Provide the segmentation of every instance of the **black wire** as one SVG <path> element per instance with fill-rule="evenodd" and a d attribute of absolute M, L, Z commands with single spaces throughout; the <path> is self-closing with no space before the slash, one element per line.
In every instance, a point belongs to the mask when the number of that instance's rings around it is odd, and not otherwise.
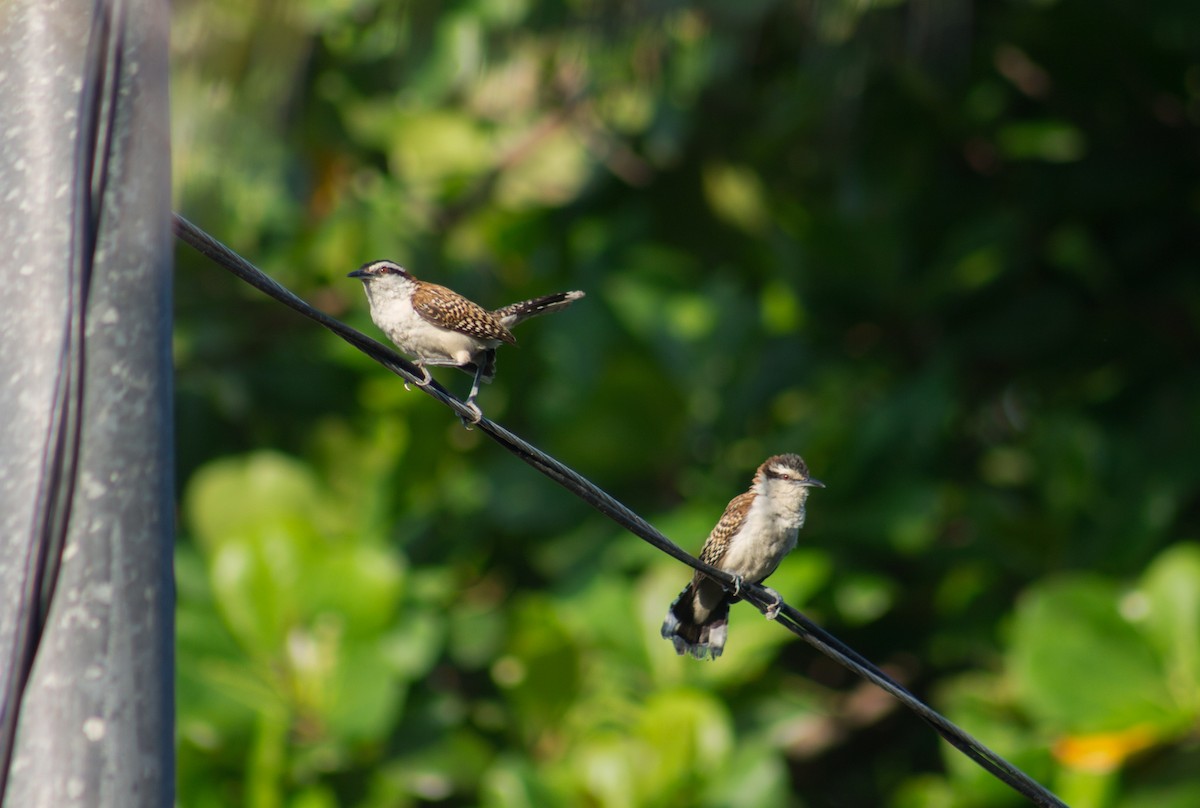
<path fill-rule="evenodd" d="M 787 604 L 782 604 L 776 621 L 828 657 L 892 695 L 928 723 L 953 746 L 1036 805 L 1046 808 L 1066 808 L 1065 804 L 1042 786 L 922 701 L 858 653 Z M 740 584 L 740 597 L 765 612 L 777 599 L 762 586 L 737 581 L 731 574 L 700 561 L 678 546 L 630 509 L 577 472 L 485 417 L 476 426 L 501 446 L 654 547 L 723 584 L 730 591 Z M 236 276 L 329 329 L 411 383 L 423 378 L 413 365 L 382 344 L 310 306 L 221 243 L 176 213 L 173 220 L 177 237 Z M 422 389 L 464 417 L 472 414 L 464 404 L 435 382 Z"/>
<path fill-rule="evenodd" d="M 82 436 L 85 357 L 85 319 L 97 247 L 104 194 L 107 187 L 111 141 L 115 127 L 117 90 L 123 52 L 123 0 L 95 0 L 82 78 L 75 146 L 70 254 L 67 263 L 66 310 L 56 378 L 22 588 L 9 665 L 11 672 L 0 708 L 0 806 L 4 803 L 15 746 L 20 710 L 57 586 L 73 500 Z"/>

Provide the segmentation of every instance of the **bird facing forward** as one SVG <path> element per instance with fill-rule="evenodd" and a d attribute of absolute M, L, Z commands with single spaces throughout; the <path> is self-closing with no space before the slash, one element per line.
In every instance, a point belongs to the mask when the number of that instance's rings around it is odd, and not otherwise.
<path fill-rule="evenodd" d="M 474 375 L 471 391 L 465 403 L 474 413 L 473 423 L 478 423 L 483 416 L 475 402 L 481 383 L 491 383 L 495 373 L 495 349 L 502 343 L 517 344 L 510 329 L 526 319 L 562 309 L 585 295 L 580 291 L 561 292 L 516 303 L 490 312 L 446 287 L 416 279 L 408 270 L 391 261 L 377 260 L 366 264 L 347 275 L 362 280 L 369 303 L 371 319 L 400 350 L 412 357 L 425 376 L 418 385 L 427 385 L 431 378 L 426 366 L 452 366 Z"/>
<path fill-rule="evenodd" d="M 721 584 L 699 572 L 671 605 L 661 629 L 662 638 L 671 639 L 679 656 L 688 653 L 700 660 L 710 655 L 713 660 L 722 654 L 727 637 L 729 604 L 737 600 L 737 592 L 744 581 L 759 584 L 775 571 L 782 559 L 796 546 L 799 528 L 805 523 L 805 505 L 810 487 L 825 487 L 822 482 L 811 477 L 803 459 L 794 453 L 770 457 L 758 469 L 749 490 L 731 500 L 705 543 L 700 556 L 702 561 L 736 576 L 738 580 L 734 593 L 728 593 Z M 782 598 L 769 589 L 777 602 L 765 613 L 770 620 L 777 617 Z"/>

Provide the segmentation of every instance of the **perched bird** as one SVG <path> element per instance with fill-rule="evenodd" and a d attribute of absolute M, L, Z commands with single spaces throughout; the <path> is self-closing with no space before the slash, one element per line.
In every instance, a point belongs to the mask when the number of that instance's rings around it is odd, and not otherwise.
<path fill-rule="evenodd" d="M 811 487 L 825 487 L 822 482 L 811 477 L 803 459 L 794 453 L 770 457 L 758 469 L 749 490 L 731 500 L 705 543 L 700 556 L 701 560 L 738 577 L 734 593 L 728 593 L 721 584 L 699 572 L 671 605 L 661 629 L 662 637 L 672 641 L 679 656 L 688 653 L 698 659 L 720 657 L 726 641 L 729 604 L 735 600 L 743 582 L 760 583 L 773 573 L 785 555 L 796 546 L 799 528 L 804 525 L 806 500 Z M 777 618 L 782 598 L 771 589 L 776 602 L 765 614 L 770 619 Z"/>
<path fill-rule="evenodd" d="M 516 303 L 490 312 L 446 287 L 416 279 L 408 270 L 391 261 L 377 260 L 366 264 L 347 275 L 362 280 L 367 295 L 372 321 L 405 353 L 412 356 L 424 375 L 420 385 L 427 385 L 432 380 L 426 366 L 453 366 L 475 376 L 466 404 L 474 413 L 473 423 L 478 423 L 483 415 L 474 402 L 481 382 L 491 383 L 495 373 L 495 349 L 500 343 L 517 344 L 509 329 L 527 319 L 564 308 L 585 295 L 582 291 L 561 292 Z"/>

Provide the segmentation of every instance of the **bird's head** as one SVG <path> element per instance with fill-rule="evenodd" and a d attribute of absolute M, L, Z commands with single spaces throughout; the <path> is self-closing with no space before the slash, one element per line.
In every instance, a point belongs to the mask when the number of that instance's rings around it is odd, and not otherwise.
<path fill-rule="evenodd" d="M 798 454 L 783 454 L 770 457 L 760 466 L 756 475 L 756 482 L 778 481 L 788 485 L 794 485 L 804 488 L 818 487 L 825 488 L 824 482 L 810 476 L 808 468 L 804 460 Z"/>
<path fill-rule="evenodd" d="M 411 282 L 416 279 L 409 271 L 392 261 L 388 260 L 378 260 L 369 262 L 349 273 L 347 277 L 357 278 L 367 284 L 377 281 L 391 279 Z"/>

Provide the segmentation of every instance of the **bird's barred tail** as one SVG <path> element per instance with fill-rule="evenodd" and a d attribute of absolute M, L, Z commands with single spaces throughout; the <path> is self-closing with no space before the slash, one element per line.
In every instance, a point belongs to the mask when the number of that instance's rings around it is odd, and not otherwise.
<path fill-rule="evenodd" d="M 523 301 L 495 310 L 492 314 L 508 329 L 530 318 L 553 312 L 565 308 L 575 301 L 585 296 L 583 291 L 570 291 L 547 295 Z"/>
<path fill-rule="evenodd" d="M 714 660 L 722 654 L 727 637 L 729 606 L 729 600 L 724 597 L 703 622 L 697 620 L 695 614 L 695 593 L 694 584 L 689 584 L 671 605 L 661 628 L 661 636 L 672 641 L 678 655 L 690 654 L 697 659 L 704 659 L 707 655 Z"/>

